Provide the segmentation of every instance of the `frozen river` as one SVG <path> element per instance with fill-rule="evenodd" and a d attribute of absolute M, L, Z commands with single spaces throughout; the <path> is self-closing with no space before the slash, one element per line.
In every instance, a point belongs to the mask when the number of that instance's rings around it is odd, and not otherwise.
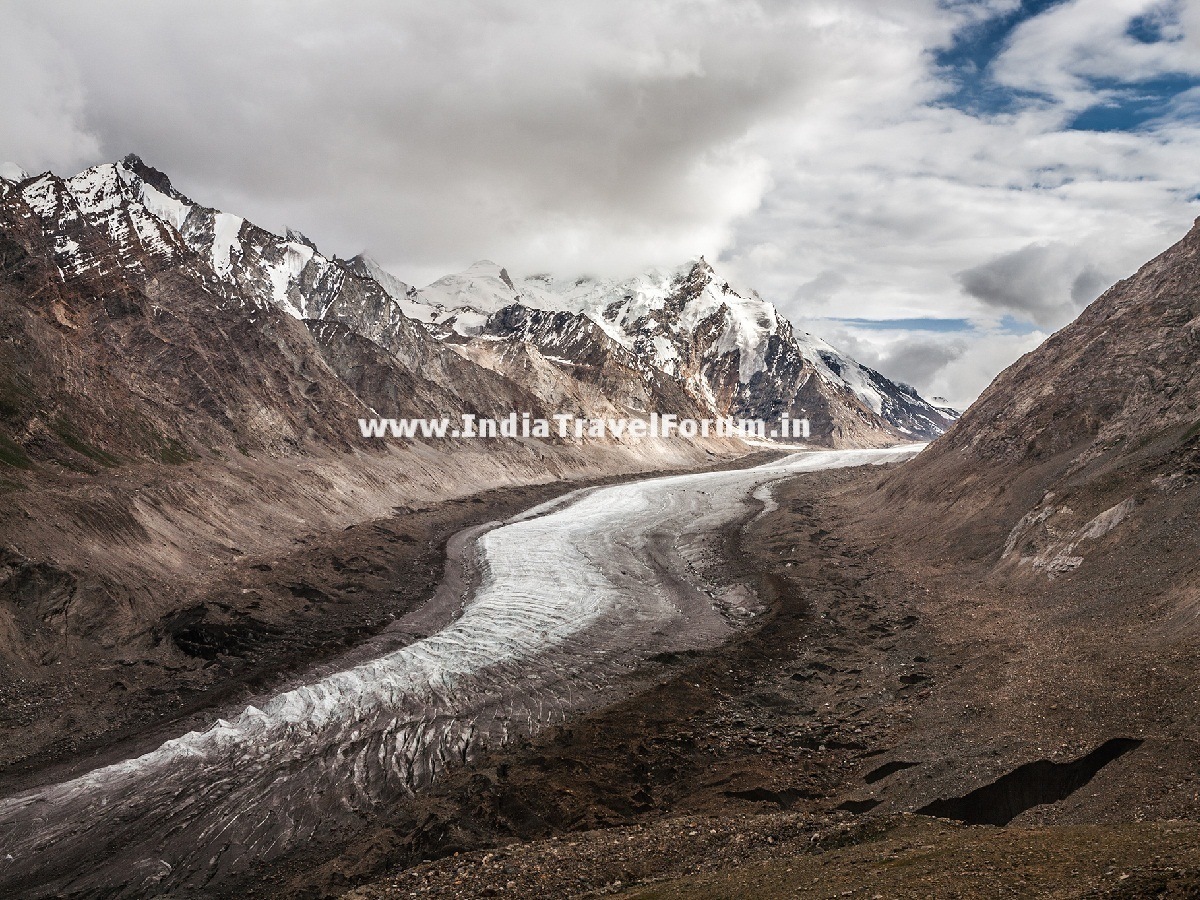
<path fill-rule="evenodd" d="M 68 894 L 139 897 L 206 888 L 315 837 L 360 822 L 375 806 L 420 789 L 445 768 L 466 761 L 481 748 L 534 732 L 602 699 L 623 674 L 654 653 L 719 644 L 755 610 L 747 591 L 720 587 L 707 543 L 714 531 L 747 515 L 773 482 L 798 472 L 901 460 L 918 452 L 920 446 L 884 450 L 808 452 L 752 469 L 671 476 L 576 492 L 486 530 L 476 529 L 451 542 L 446 583 L 422 614 L 440 626 L 426 638 L 296 687 L 225 720 L 166 742 L 150 753 L 0 801 L 0 896 L 56 896 Z"/>

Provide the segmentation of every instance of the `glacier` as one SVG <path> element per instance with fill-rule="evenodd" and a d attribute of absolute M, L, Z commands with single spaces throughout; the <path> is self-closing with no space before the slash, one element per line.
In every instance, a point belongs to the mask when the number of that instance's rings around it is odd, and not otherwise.
<path fill-rule="evenodd" d="M 45 897 L 80 892 L 130 898 L 213 885 L 337 828 L 352 827 L 372 810 L 418 791 L 448 767 L 465 763 L 483 748 L 500 746 L 617 695 L 624 675 L 654 653 L 719 645 L 750 612 L 736 607 L 745 590 L 722 590 L 707 545 L 713 530 L 750 515 L 752 496 L 766 502 L 770 484 L 798 472 L 900 460 L 916 454 L 923 444 L 883 450 L 805 452 L 756 468 L 669 476 L 574 492 L 511 519 L 462 533 L 450 542 L 445 580 L 436 597 L 414 615 L 432 624 L 428 637 L 288 690 L 202 729 L 168 741 L 149 753 L 0 800 L 0 894 Z"/>

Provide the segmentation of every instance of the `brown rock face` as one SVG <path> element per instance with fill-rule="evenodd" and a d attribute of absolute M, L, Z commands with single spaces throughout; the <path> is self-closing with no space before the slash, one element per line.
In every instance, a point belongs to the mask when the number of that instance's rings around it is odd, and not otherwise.
<path fill-rule="evenodd" d="M 934 641 L 921 655 L 920 688 L 912 719 L 890 736 L 892 760 L 923 762 L 920 777 L 899 771 L 873 794 L 883 810 L 919 811 L 983 822 L 1072 824 L 1196 818 L 1195 748 L 1200 738 L 1200 676 L 1195 651 L 1200 620 L 1200 227 L 1096 300 L 1078 319 L 1002 373 L 948 434 L 912 461 L 884 475 L 869 477 L 836 496 L 837 535 L 909 582 L 915 633 Z M 1068 787 L 1088 784 L 1068 795 L 1037 793 L 1056 783 Z"/>
<path fill-rule="evenodd" d="M 943 438 L 886 482 L 887 498 L 909 516 L 943 523 L 930 540 L 948 545 L 964 540 L 977 553 L 1002 555 L 1011 536 L 1007 556 L 1032 556 L 1057 540 L 1089 525 L 1096 517 L 1132 496 L 1139 507 L 1147 497 L 1195 486 L 1200 458 L 1200 231 L 1200 223 L 1178 243 L 1103 294 L 1073 322 L 1003 372 Z M 1009 533 L 1022 518 L 1026 532 L 1053 532 L 1023 551 L 1021 535 Z"/>
<path fill-rule="evenodd" d="M 565 311 L 538 310 L 515 304 L 490 316 L 483 328 L 484 340 L 469 341 L 463 346 L 464 352 L 480 363 L 508 375 L 514 380 L 541 392 L 545 405 L 568 410 L 588 410 L 594 414 L 643 415 L 653 411 L 669 411 L 681 416 L 700 418 L 714 414 L 712 410 L 692 396 L 681 382 L 644 363 L 636 355 L 610 338 L 597 324 L 584 315 Z"/>

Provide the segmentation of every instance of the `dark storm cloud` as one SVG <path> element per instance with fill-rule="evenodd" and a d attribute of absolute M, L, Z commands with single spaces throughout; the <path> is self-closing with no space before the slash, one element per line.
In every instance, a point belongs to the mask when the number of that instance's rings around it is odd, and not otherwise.
<path fill-rule="evenodd" d="M 965 291 L 989 307 L 1044 327 L 1059 327 L 1072 319 L 1082 307 L 1095 298 L 1111 282 L 1080 250 L 1060 243 L 1029 244 L 1016 251 L 998 256 L 979 266 L 961 272 L 956 276 Z"/>
<path fill-rule="evenodd" d="M 26 168 L 89 164 L 135 151 L 202 199 L 247 213 L 273 228 L 292 223 L 341 252 L 368 244 L 382 254 L 421 263 L 453 262 L 468 242 L 479 256 L 520 239 L 595 241 L 602 232 L 667 244 L 681 236 L 711 243 L 714 232 L 757 204 L 768 181 L 762 158 L 736 144 L 758 122 L 801 100 L 807 73 L 839 65 L 808 38 L 805 21 L 781 7 L 772 13 L 753 3 L 666 2 L 547 3 L 446 0 L 436 3 L 222 2 L 201 4 L 118 2 L 79 4 L 68 17 L 51 5 L 24 11 L 19 28 L 42 44 L 43 65 L 30 67 L 71 83 L 72 77 L 44 60 L 70 61 L 86 103 L 64 104 L 58 127 L 73 126 L 79 138 L 63 152 L 14 147 Z M 62 145 L 51 131 L 43 145 Z"/>
<path fill-rule="evenodd" d="M 914 336 L 901 341 L 890 347 L 879 363 L 892 377 L 911 385 L 929 385 L 937 373 L 944 369 L 947 364 L 960 358 L 967 350 L 967 341 L 960 339 L 940 339 L 922 336 Z"/>

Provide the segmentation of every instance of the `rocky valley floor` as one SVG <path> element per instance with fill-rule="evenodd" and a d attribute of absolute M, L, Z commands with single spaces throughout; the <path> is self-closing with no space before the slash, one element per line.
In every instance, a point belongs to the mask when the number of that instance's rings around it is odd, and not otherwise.
<path fill-rule="evenodd" d="M 521 745 L 477 760 L 411 803 L 388 812 L 341 847 L 316 848 L 244 886 L 252 896 L 455 896 L 567 897 L 616 894 L 648 897 L 937 896 L 1186 897 L 1200 891 L 1200 804 L 1195 779 L 1194 657 L 1181 638 L 1153 626 L 1153 605 L 1118 609 L 1095 581 L 1085 590 L 990 583 L 973 571 L 907 555 L 902 546 L 881 546 L 864 510 L 866 470 L 801 475 L 776 491 L 779 509 L 721 537 L 734 576 L 755 584 L 772 605 L 760 627 L 719 652 L 658 660 L 646 692 Z"/>
<path fill-rule="evenodd" d="M 1133 604 L 1120 593 L 1127 577 L 1098 559 L 1079 582 L 989 578 L 989 566 L 921 555 L 878 523 L 877 471 L 866 468 L 799 475 L 774 488 L 775 509 L 713 537 L 729 581 L 752 586 L 769 605 L 758 623 L 718 650 L 659 656 L 634 674 L 629 698 L 475 760 L 410 800 L 364 814 L 360 823 L 223 888 L 226 896 L 379 898 L 397 896 L 634 897 L 1200 897 L 1200 787 L 1195 784 L 1197 675 L 1188 627 L 1151 588 Z M 197 647 L 197 664 L 168 678 L 159 692 L 121 672 L 78 673 L 66 714 L 82 725 L 76 737 L 42 741 L 41 765 L 22 764 L 18 735 L 43 700 L 8 684 L 9 787 L 42 781 L 138 750 L 283 682 L 306 661 L 343 659 L 399 609 L 416 605 L 438 579 L 445 540 L 460 527 L 510 514 L 567 486 L 498 490 L 465 501 L 397 512 L 397 518 L 354 527 L 261 568 L 251 560 L 242 574 L 252 590 L 311 590 L 311 614 L 247 644 L 232 626 L 183 632 Z M 131 701 L 119 716 L 104 684 L 125 677 Z M 1178 522 L 1159 517 L 1176 548 L 1190 546 Z"/>

